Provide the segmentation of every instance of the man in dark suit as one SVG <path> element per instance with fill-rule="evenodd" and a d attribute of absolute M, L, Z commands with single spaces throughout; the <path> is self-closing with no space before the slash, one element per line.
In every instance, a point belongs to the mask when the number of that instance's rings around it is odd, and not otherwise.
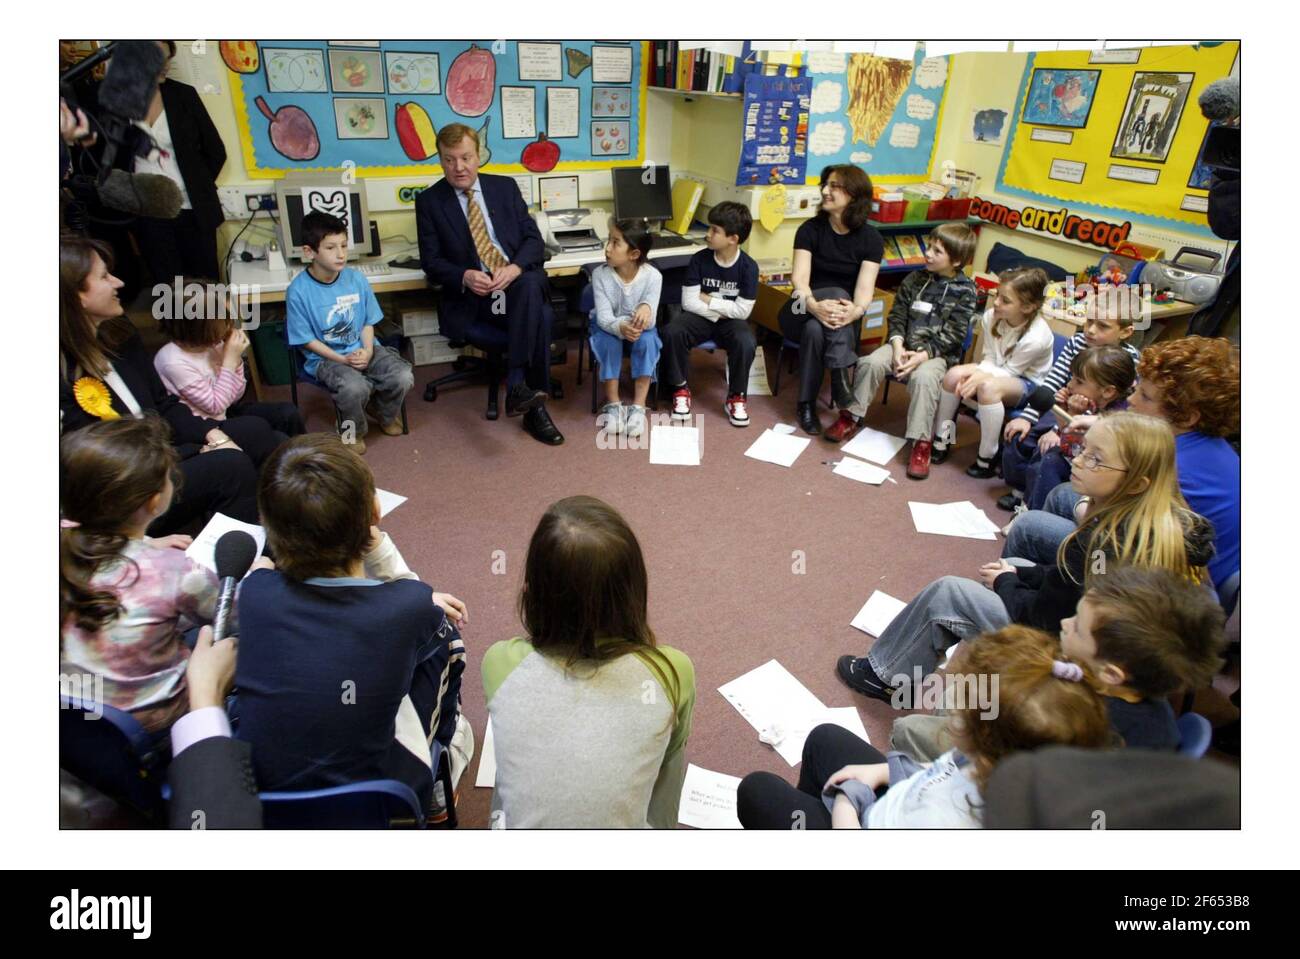
<path fill-rule="evenodd" d="M 190 829 L 227 828 L 261 828 L 262 811 L 253 774 L 248 743 L 232 739 L 230 725 L 224 709 L 224 698 L 231 688 L 235 671 L 237 637 L 232 636 L 214 644 L 212 627 L 203 627 L 186 669 L 190 711 L 170 728 L 173 757 L 167 773 L 172 792 L 168 810 L 171 828 Z"/>
<path fill-rule="evenodd" d="M 508 333 L 507 415 L 523 415 L 523 426 L 532 436 L 549 445 L 560 445 L 564 439 L 545 409 L 549 373 L 550 316 L 545 307 L 542 236 L 528 212 L 516 183 L 509 177 L 479 174 L 479 146 L 476 131 L 462 124 L 449 124 L 438 131 L 437 142 L 444 178 L 419 195 L 416 202 L 417 226 L 422 266 L 431 281 L 441 287 L 440 327 L 445 336 L 464 340 L 474 324 L 493 325 Z"/>

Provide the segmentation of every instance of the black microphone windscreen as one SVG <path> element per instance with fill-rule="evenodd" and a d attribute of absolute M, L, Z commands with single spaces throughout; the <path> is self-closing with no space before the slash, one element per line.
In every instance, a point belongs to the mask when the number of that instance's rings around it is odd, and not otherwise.
<path fill-rule="evenodd" d="M 158 174 L 132 174 L 115 169 L 109 171 L 97 188 L 99 199 L 106 207 L 132 214 L 172 220 L 178 216 L 183 202 L 179 187 L 168 177 Z"/>
<path fill-rule="evenodd" d="M 230 577 L 239 580 L 246 574 L 257 556 L 258 548 L 257 543 L 251 535 L 241 530 L 231 530 L 220 537 L 215 545 L 214 554 L 216 572 L 219 579 Z"/>
<path fill-rule="evenodd" d="M 1226 77 L 1214 81 L 1207 85 L 1198 98 L 1198 103 L 1205 118 L 1214 121 L 1228 121 L 1240 115 L 1240 83 L 1238 78 Z"/>
<path fill-rule="evenodd" d="M 166 62 L 166 54 L 155 40 L 123 41 L 117 44 L 98 92 L 100 109 L 132 121 L 142 119 L 147 113 L 157 86 L 158 78 Z"/>

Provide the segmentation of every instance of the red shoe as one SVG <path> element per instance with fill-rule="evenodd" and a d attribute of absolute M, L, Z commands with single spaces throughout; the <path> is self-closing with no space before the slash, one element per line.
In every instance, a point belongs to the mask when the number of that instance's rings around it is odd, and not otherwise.
<path fill-rule="evenodd" d="M 834 443 L 840 443 L 850 439 L 860 430 L 860 423 L 846 410 L 840 410 L 838 419 L 824 431 L 824 436 L 827 441 Z"/>
<path fill-rule="evenodd" d="M 909 478 L 920 480 L 928 478 L 931 460 L 931 440 L 915 440 L 906 473 Z"/>
<path fill-rule="evenodd" d="M 682 386 L 675 391 L 673 395 L 672 410 L 671 415 L 674 420 L 689 421 L 691 417 L 691 390 L 686 386 Z"/>

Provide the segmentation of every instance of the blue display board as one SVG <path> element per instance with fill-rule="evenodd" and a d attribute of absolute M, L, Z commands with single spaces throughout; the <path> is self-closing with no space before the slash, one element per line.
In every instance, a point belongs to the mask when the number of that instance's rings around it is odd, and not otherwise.
<path fill-rule="evenodd" d="M 256 56 L 227 57 L 245 163 L 250 176 L 280 176 L 286 173 L 354 167 L 361 176 L 396 176 L 437 171 L 436 130 L 456 121 L 479 131 L 484 168 L 490 171 L 539 173 L 640 164 L 644 156 L 645 44 L 641 41 L 400 41 L 257 41 Z"/>
<path fill-rule="evenodd" d="M 869 174 L 897 180 L 925 180 L 930 172 L 948 74 L 948 57 L 925 59 L 919 52 L 911 62 L 878 57 L 870 54 L 814 53 L 809 54 L 804 74 L 812 80 L 808 157 L 809 182 L 815 182 L 823 166 L 850 163 L 864 168 Z"/>
<path fill-rule="evenodd" d="M 785 78 L 751 74 L 745 77 L 744 86 L 742 146 L 736 181 L 738 185 L 766 185 L 778 183 L 803 183 L 806 175 L 807 159 L 807 141 L 811 83 L 808 77 Z"/>

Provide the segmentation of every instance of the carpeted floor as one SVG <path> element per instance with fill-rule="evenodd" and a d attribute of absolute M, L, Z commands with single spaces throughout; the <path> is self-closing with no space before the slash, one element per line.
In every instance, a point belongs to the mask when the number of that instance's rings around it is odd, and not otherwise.
<path fill-rule="evenodd" d="M 848 624 L 875 588 L 905 600 L 940 574 L 970 575 L 1002 549 L 999 543 L 916 533 L 907 506 L 909 498 L 936 503 L 970 499 L 999 525 L 1010 518 L 994 505 L 1004 486 L 963 475 L 975 453 L 977 426 L 964 417 L 954 456 L 922 483 L 905 477 L 907 446 L 890 466 L 895 483 L 872 487 L 831 474 L 838 450 L 817 437 L 789 470 L 742 456 L 765 427 L 793 422 L 797 375 L 784 374 L 781 397 L 752 397 L 749 429 L 731 427 L 723 413 L 725 353 L 693 352 L 691 382 L 704 438 L 700 467 L 650 466 L 647 449 L 599 449 L 587 376 L 576 386 L 576 345 L 566 366 L 554 367 L 566 396 L 549 407 L 567 443 L 546 448 L 523 432 L 518 419 L 485 420 L 486 388 L 476 380 L 443 388 L 434 404 L 422 402 L 423 385 L 448 367 L 420 367 L 408 401 L 411 435 L 389 438 L 372 429 L 366 456 L 379 486 L 410 498 L 382 523 L 420 578 L 466 602 L 470 615 L 465 637 L 471 659 L 463 689 L 464 708 L 480 746 L 487 717 L 478 662 L 488 645 L 521 632 L 515 606 L 528 541 L 536 522 L 551 502 L 576 493 L 601 497 L 622 511 L 640 540 L 649 569 L 651 623 L 660 641 L 688 653 L 696 666 L 698 695 L 687 760 L 705 768 L 739 776 L 760 768 L 794 779 L 797 773 L 769 748 L 716 688 L 774 657 L 829 707 L 856 705 L 873 743 L 886 749 L 892 710 L 848 691 L 833 674 L 837 655 L 865 652 L 873 640 Z M 478 754 L 461 783 L 458 809 L 464 827 L 486 827 L 491 791 L 473 787 Z M 872 408 L 869 425 L 902 436 L 907 404 L 906 389 L 894 384 L 888 406 Z M 333 415 L 326 395 L 306 387 L 300 394 L 309 429 L 328 429 Z M 288 399 L 288 387 L 271 388 L 267 398 Z M 802 551 L 805 573 L 797 573 L 796 551 Z"/>

